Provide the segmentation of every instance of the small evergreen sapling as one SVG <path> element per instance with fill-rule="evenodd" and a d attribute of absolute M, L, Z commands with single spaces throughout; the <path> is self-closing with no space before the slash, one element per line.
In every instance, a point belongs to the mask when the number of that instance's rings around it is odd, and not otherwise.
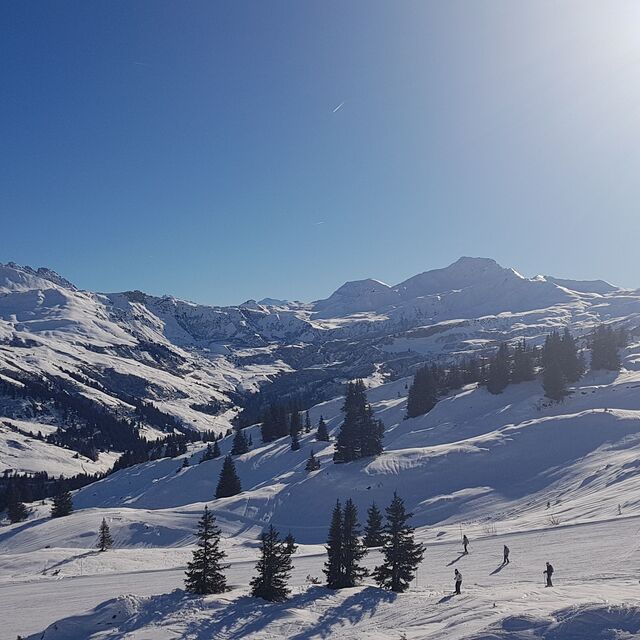
<path fill-rule="evenodd" d="M 188 592 L 204 595 L 221 593 L 227 590 L 226 579 L 223 571 L 229 566 L 221 563 L 227 554 L 220 549 L 221 531 L 216 525 L 214 516 L 205 505 L 204 513 L 198 524 L 197 539 L 197 548 L 193 553 L 192 559 L 187 565 L 185 587 Z"/>
<path fill-rule="evenodd" d="M 103 518 L 99 528 L 99 533 L 98 537 L 97 548 L 102 552 L 103 552 L 109 549 L 113 546 L 113 541 L 108 524 L 105 518 Z"/>
<path fill-rule="evenodd" d="M 313 449 L 310 453 L 309 457 L 305 466 L 305 470 L 308 472 L 319 470 L 321 466 L 319 460 L 315 456 Z"/>

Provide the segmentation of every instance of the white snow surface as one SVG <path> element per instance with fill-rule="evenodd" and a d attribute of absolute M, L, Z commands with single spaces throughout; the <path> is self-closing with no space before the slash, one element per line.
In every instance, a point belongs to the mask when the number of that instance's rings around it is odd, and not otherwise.
<path fill-rule="evenodd" d="M 444 397 L 428 415 L 405 421 L 408 378 L 388 382 L 379 367 L 369 379 L 369 400 L 385 426 L 385 452 L 376 459 L 334 466 L 332 444 L 315 442 L 313 433 L 301 436 L 301 451 L 291 452 L 288 439 L 261 445 L 258 425 L 249 428 L 255 446 L 235 461 L 245 491 L 232 499 L 213 499 L 222 459 L 198 464 L 204 445 L 190 446 L 188 467 L 181 469 L 183 459 L 163 459 L 122 470 L 74 493 L 75 513 L 52 521 L 49 502 L 29 505 L 28 521 L 0 528 L 0 637 L 48 640 L 303 639 L 320 638 L 498 640 L 640 638 L 639 581 L 640 501 L 640 342 L 626 348 L 621 373 L 587 373 L 562 404 L 546 401 L 538 381 L 509 387 L 498 397 L 472 385 Z M 25 371 L 65 377 L 69 372 L 110 371 L 145 380 L 156 405 L 195 428 L 225 430 L 237 409 L 230 400 L 238 390 L 251 390 L 292 366 L 279 358 L 279 345 L 322 345 L 324 341 L 381 338 L 378 348 L 384 357 L 401 357 L 406 353 L 445 358 L 485 349 L 504 339 L 525 338 L 538 345 L 550 329 L 568 326 L 581 338 L 602 320 L 635 329 L 639 324 L 640 294 L 596 281 L 589 283 L 541 277 L 529 279 L 488 259 L 464 258 L 448 268 L 424 273 L 394 287 L 375 280 L 347 284 L 323 302 L 210 308 L 169 297 L 156 298 L 137 292 L 102 295 L 78 290 L 55 272 L 5 265 L 0 268 L 0 370 L 6 379 Z M 362 522 L 372 500 L 384 508 L 396 491 L 405 499 L 427 553 L 410 591 L 398 596 L 377 589 L 368 578 L 357 588 L 334 593 L 308 583 L 307 576 L 322 577 L 327 526 L 335 499 L 354 498 Z M 27 409 L 22 417 L 0 418 L 0 468 L 70 474 L 108 469 L 116 454 L 108 451 L 95 463 L 32 437 L 58 428 Z M 183 593 L 184 568 L 193 548 L 195 527 L 206 503 L 212 508 L 223 531 L 232 589 L 221 596 L 195 597 Z M 260 531 L 269 523 L 299 539 L 288 602 L 267 604 L 248 597 Z M 311 408 L 314 426 L 322 414 L 333 434 L 340 424 L 342 397 Z M 128 409 L 118 397 L 75 381 L 83 394 L 122 412 Z M 94 549 L 101 518 L 109 521 L 116 548 L 102 554 Z M 226 410 L 216 417 L 192 409 L 192 403 L 222 402 Z M 453 568 L 464 573 L 463 595 L 451 598 Z M 548 559 L 555 565 L 554 588 L 543 587 L 542 572 Z M 321 470 L 308 474 L 303 467 L 312 449 L 321 461 Z M 461 531 L 471 538 L 471 554 L 460 554 Z M 512 563 L 500 568 L 503 543 L 510 546 Z M 372 551 L 365 562 L 371 567 L 380 561 L 379 551 Z M 223 454 L 231 448 L 231 438 L 220 441 Z"/>
<path fill-rule="evenodd" d="M 341 465 L 331 464 L 331 445 L 315 442 L 313 433 L 302 436 L 302 451 L 292 452 L 286 439 L 261 446 L 257 426 L 250 429 L 256 447 L 235 460 L 245 491 L 231 499 L 213 500 L 221 459 L 197 464 L 203 446 L 195 444 L 189 452 L 190 466 L 178 472 L 183 460 L 159 460 L 124 470 L 74 493 L 75 512 L 66 518 L 50 520 L 47 505 L 34 506 L 29 521 L 6 527 L 0 533 L 0 610 L 14 611 L 19 602 L 25 613 L 13 615 L 8 627 L 11 634 L 43 639 L 284 638 L 446 638 L 503 639 L 634 638 L 640 634 L 638 566 L 640 542 L 640 372 L 636 370 L 640 344 L 632 344 L 625 352 L 625 368 L 620 374 L 588 373 L 562 404 L 545 401 L 538 382 L 513 385 L 497 397 L 472 385 L 442 399 L 428 415 L 405 421 L 407 379 L 384 384 L 368 390 L 374 409 L 386 425 L 385 452 L 376 459 Z M 326 529 L 334 499 L 353 497 L 362 516 L 372 500 L 384 506 L 396 490 L 404 497 L 427 553 L 411 590 L 398 596 L 380 590 L 368 579 L 360 587 L 335 593 L 306 582 L 306 575 L 322 578 Z M 222 596 L 192 597 L 182 591 L 184 566 L 189 557 L 196 523 L 206 503 L 212 508 L 224 533 L 232 590 Z M 284 533 L 290 529 L 302 544 L 295 558 L 291 598 L 284 604 L 267 604 L 248 597 L 259 531 L 271 522 Z M 340 397 L 311 409 L 314 425 L 322 414 L 333 431 L 340 425 Z M 101 554 L 93 549 L 101 517 L 109 521 L 117 549 Z M 322 461 L 322 470 L 309 474 L 302 469 L 311 448 Z M 451 597 L 453 568 L 464 572 L 463 596 Z M 555 565 L 554 588 L 544 589 L 542 572 L 547 559 Z M 471 538 L 470 555 L 460 555 L 461 530 Z M 501 569 L 502 544 L 510 546 L 512 562 Z M 380 560 L 379 551 L 371 551 L 366 563 L 372 567 Z M 55 588 L 55 602 L 44 596 Z M 222 440 L 223 454 L 232 443 Z"/>

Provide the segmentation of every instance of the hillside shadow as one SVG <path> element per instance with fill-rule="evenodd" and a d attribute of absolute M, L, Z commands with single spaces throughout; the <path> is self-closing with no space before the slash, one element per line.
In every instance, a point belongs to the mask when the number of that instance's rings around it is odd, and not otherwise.
<path fill-rule="evenodd" d="M 191 624 L 186 631 L 187 636 L 196 640 L 209 640 L 223 635 L 229 640 L 237 640 L 252 637 L 262 631 L 271 624 L 279 622 L 288 618 L 294 622 L 297 610 L 304 610 L 329 598 L 335 597 L 335 593 L 324 587 L 314 587 L 301 594 L 293 597 L 282 603 L 271 603 L 247 596 L 241 597 L 225 606 L 219 615 Z M 353 625 L 365 618 L 373 616 L 381 602 L 391 602 L 396 598 L 396 594 L 373 587 L 368 587 L 349 596 L 334 607 L 329 607 L 311 627 L 296 634 L 288 636 L 290 640 L 308 640 L 312 638 L 328 638 L 334 636 L 334 628 L 347 623 Z"/>
<path fill-rule="evenodd" d="M 100 553 L 100 551 L 96 549 L 97 550 L 89 550 L 83 553 L 77 554 L 46 567 L 47 568 L 41 572 L 45 575 L 53 571 L 56 572 L 62 567 L 66 565 L 71 563 L 76 560 L 80 560 Z"/>

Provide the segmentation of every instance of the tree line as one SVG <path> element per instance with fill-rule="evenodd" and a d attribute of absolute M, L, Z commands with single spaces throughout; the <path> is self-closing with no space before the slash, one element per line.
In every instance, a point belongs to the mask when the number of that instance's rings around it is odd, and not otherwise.
<path fill-rule="evenodd" d="M 513 347 L 504 341 L 489 358 L 471 357 L 447 367 L 439 364 L 424 365 L 416 371 L 408 394 L 406 418 L 411 418 L 426 414 L 434 407 L 442 394 L 474 382 L 484 386 L 493 394 L 501 394 L 509 385 L 534 380 L 540 378 L 546 396 L 555 401 L 562 400 L 568 393 L 568 387 L 578 382 L 587 370 L 585 351 L 578 348 L 576 340 L 566 327 L 562 333 L 554 331 L 547 335 L 543 346 L 539 348 L 531 346 L 522 338 Z M 619 351 L 628 343 L 628 332 L 623 328 L 614 328 L 610 325 L 599 325 L 586 339 L 586 344 L 591 354 L 590 364 L 591 370 L 602 370 L 619 371 L 621 367 Z"/>
<path fill-rule="evenodd" d="M 386 511 L 386 523 L 375 505 L 370 508 L 368 521 L 363 535 L 361 535 L 356 506 L 350 498 L 343 505 L 338 500 L 333 510 L 325 548 L 327 556 L 323 571 L 327 587 L 334 590 L 353 587 L 370 575 L 379 587 L 400 593 L 407 590 L 424 556 L 425 546 L 415 541 L 415 530 L 408 522 L 413 515 L 406 510 L 403 499 L 395 493 Z M 222 533 L 212 513 L 206 505 L 196 533 L 197 545 L 185 573 L 185 587 L 188 592 L 203 595 L 222 593 L 228 589 L 225 572 L 229 565 L 225 564 L 226 552 L 221 548 Z M 292 557 L 297 549 L 295 538 L 289 533 L 284 539 L 272 524 L 260 536 L 260 554 L 255 569 L 256 573 L 250 583 L 252 596 L 275 602 L 284 600 L 290 593 L 288 583 L 293 566 Z M 371 546 L 381 547 L 383 560 L 372 572 L 361 564 Z"/>

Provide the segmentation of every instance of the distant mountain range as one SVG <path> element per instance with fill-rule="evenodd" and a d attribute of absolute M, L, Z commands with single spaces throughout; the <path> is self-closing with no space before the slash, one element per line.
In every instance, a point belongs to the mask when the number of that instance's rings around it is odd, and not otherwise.
<path fill-rule="evenodd" d="M 347 282 L 325 299 L 307 303 L 268 299 L 225 307 L 201 305 L 168 296 L 150 296 L 143 292 L 97 293 L 81 290 L 51 269 L 22 267 L 12 263 L 0 265 L 0 379 L 17 383 L 25 377 L 46 378 L 125 416 L 132 410 L 122 398 L 129 394 L 147 400 L 193 429 L 226 430 L 242 407 L 247 421 L 258 416 L 261 404 L 270 397 L 302 399 L 307 405 L 337 395 L 346 379 L 376 375 L 390 379 L 411 373 L 419 363 L 433 359 L 453 360 L 471 352 L 489 352 L 502 340 L 525 338 L 539 344 L 551 329 L 569 325 L 579 336 L 601 321 L 622 323 L 635 328 L 640 314 L 640 292 L 620 289 L 604 281 L 578 281 L 545 276 L 526 278 L 490 259 L 464 257 L 446 268 L 426 271 L 392 287 L 374 279 Z M 9 409 L 0 397 L 0 418 L 46 420 L 56 429 L 56 415 L 33 416 L 30 410 Z"/>

